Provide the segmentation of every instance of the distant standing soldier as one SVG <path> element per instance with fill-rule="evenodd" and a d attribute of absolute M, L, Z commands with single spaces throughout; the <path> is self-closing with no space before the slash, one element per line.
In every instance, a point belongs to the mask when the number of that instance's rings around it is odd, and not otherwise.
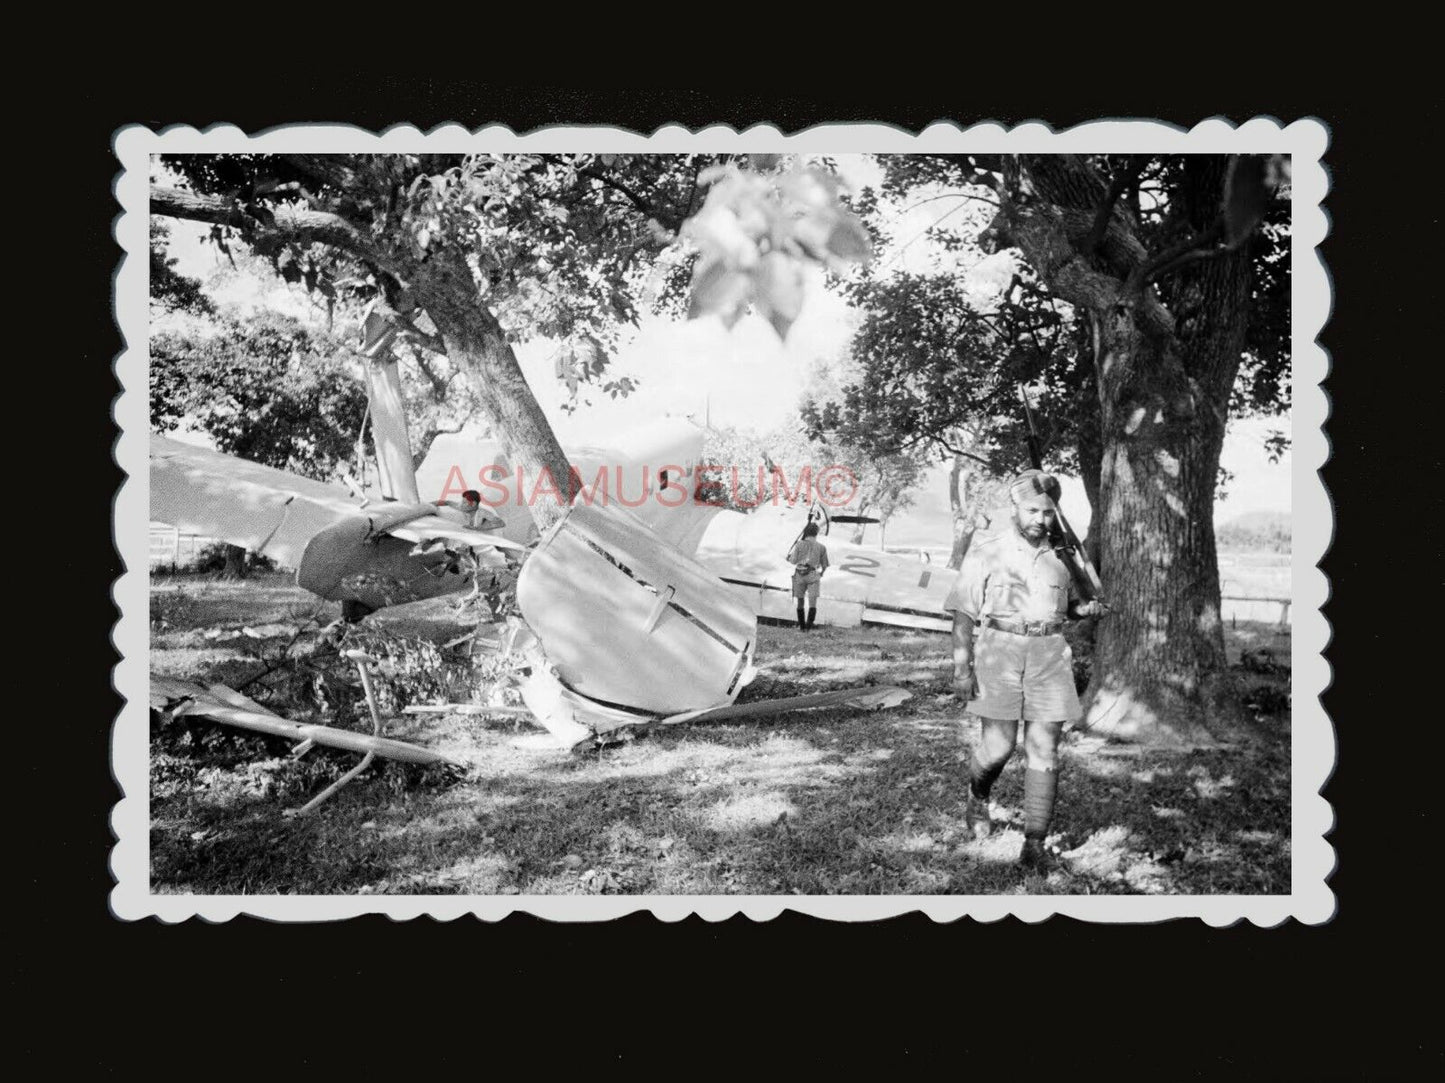
<path fill-rule="evenodd" d="M 1056 477 L 1031 469 L 1016 477 L 1009 490 L 1013 509 L 1011 526 L 970 548 L 944 607 L 953 610 L 954 689 L 981 722 L 983 736 L 972 757 L 964 817 L 974 838 L 987 838 L 992 829 L 988 806 L 989 792 L 1015 749 L 1020 718 L 1024 723 L 1025 778 L 1024 783 L 1025 839 L 1019 860 L 1025 868 L 1039 868 L 1044 862 L 1044 842 L 1053 812 L 1057 789 L 1057 747 L 1064 722 L 1077 720 L 1081 713 L 1072 673 L 1072 653 L 1062 633 L 1065 620 L 1105 613 L 1102 603 L 1081 600 L 1067 568 L 1048 543 L 1060 489 Z"/>
<path fill-rule="evenodd" d="M 792 546 L 787 555 L 786 560 L 795 566 L 792 581 L 792 590 L 796 603 L 799 629 L 805 631 L 811 629 L 814 625 L 822 575 L 829 566 L 828 550 L 817 538 L 819 531 L 817 523 L 810 521 L 804 528 L 802 537 Z M 804 605 L 805 598 L 808 605 L 805 619 Z"/>

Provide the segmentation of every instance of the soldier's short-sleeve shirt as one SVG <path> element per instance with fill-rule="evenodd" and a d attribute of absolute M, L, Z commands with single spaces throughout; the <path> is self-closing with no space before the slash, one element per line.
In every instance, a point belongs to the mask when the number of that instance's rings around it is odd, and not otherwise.
<path fill-rule="evenodd" d="M 821 580 L 823 570 L 830 566 L 826 547 L 815 538 L 801 538 L 791 549 L 787 558 L 789 562 L 799 567 L 808 566 L 809 572 L 800 574 L 795 568 L 795 575 L 809 582 L 817 582 Z"/>
<path fill-rule="evenodd" d="M 961 612 L 976 621 L 986 616 L 1015 621 L 1065 620 L 1069 602 L 1079 597 L 1066 567 L 1047 543 L 1035 548 L 1010 527 L 971 546 L 961 566 L 954 585 L 944 604 L 945 608 Z"/>

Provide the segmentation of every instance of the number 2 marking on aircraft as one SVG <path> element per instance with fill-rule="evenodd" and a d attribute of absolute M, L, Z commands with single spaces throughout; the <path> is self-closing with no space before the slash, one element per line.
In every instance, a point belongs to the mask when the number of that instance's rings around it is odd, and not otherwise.
<path fill-rule="evenodd" d="M 875 572 L 863 570 L 867 568 L 876 568 L 880 566 L 879 561 L 865 556 L 857 555 L 849 555 L 838 570 L 866 577 L 876 577 Z"/>

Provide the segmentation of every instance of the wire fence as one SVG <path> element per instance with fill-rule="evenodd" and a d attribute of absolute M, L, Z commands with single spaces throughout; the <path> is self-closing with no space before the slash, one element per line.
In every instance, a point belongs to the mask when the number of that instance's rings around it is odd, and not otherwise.
<path fill-rule="evenodd" d="M 1292 600 L 1284 597 L 1224 594 L 1221 598 L 1221 617 L 1235 627 L 1240 620 L 1275 623 L 1280 628 L 1292 627 Z"/>
<path fill-rule="evenodd" d="M 184 533 L 173 527 L 152 523 L 149 532 L 149 569 L 167 568 L 174 571 L 194 565 L 205 548 L 217 543 L 219 539 L 197 534 Z"/>

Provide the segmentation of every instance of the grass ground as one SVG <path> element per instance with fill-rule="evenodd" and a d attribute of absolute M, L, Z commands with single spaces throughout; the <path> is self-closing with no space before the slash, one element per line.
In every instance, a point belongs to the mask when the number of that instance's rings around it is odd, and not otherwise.
<path fill-rule="evenodd" d="M 380 763 L 308 817 L 283 817 L 353 765 L 355 756 L 320 749 L 293 761 L 286 743 L 199 720 L 153 721 L 151 745 L 151 890 L 164 893 L 443 894 L 909 894 L 1286 893 L 1290 890 L 1288 634 L 1243 622 L 1229 636 L 1243 686 L 1260 725 L 1230 749 L 1182 752 L 1120 748 L 1086 737 L 1070 736 L 1063 751 L 1060 799 L 1050 844 L 1061 852 L 1048 874 L 1025 876 L 1013 864 L 1021 842 L 1021 764 L 1014 758 L 995 790 L 996 837 L 977 843 L 964 834 L 961 801 L 967 758 L 979 724 L 962 718 L 948 687 L 947 638 L 901 630 L 760 628 L 759 674 L 742 700 L 799 694 L 870 681 L 902 685 L 915 694 L 904 706 L 880 713 L 826 709 L 751 723 L 683 726 L 598 752 L 575 754 L 541 747 L 530 724 L 455 716 L 404 716 L 387 733 L 448 752 L 470 764 L 463 770 Z M 332 619 L 337 606 L 316 605 L 280 575 L 238 584 L 170 577 L 153 582 L 152 671 L 238 686 L 266 668 L 266 649 L 288 639 L 285 625 L 306 614 Z M 466 630 L 440 600 L 369 617 L 388 632 L 440 642 Z M 247 692 L 297 720 L 322 720 L 286 705 L 278 670 L 249 685 Z"/>

